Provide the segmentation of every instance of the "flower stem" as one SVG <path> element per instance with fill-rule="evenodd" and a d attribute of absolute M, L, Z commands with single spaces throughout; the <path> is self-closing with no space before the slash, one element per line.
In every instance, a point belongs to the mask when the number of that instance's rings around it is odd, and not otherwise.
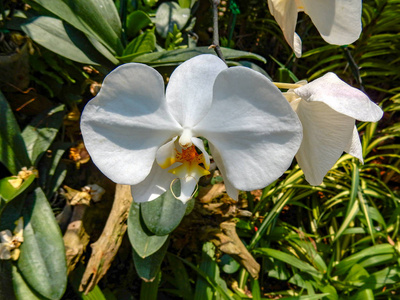
<path fill-rule="evenodd" d="M 220 0 L 212 0 L 213 12 L 213 42 L 209 49 L 212 48 L 214 49 L 218 57 L 226 63 L 219 44 L 219 40 L 218 23 L 218 5 L 220 4 Z"/>

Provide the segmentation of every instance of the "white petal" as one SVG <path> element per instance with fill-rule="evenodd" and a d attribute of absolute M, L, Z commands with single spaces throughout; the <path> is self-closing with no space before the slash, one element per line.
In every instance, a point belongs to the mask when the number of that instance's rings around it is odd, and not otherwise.
<path fill-rule="evenodd" d="M 182 126 L 191 128 L 201 120 L 207 112 L 212 102 L 212 88 L 216 77 L 220 71 L 227 68 L 224 62 L 216 56 L 208 54 L 197 56 L 185 62 L 176 68 L 170 78 L 166 91 L 166 98 L 171 112 L 175 118 Z"/>
<path fill-rule="evenodd" d="M 303 99 L 309 102 L 318 101 L 326 104 L 336 111 L 353 118 L 362 121 L 375 122 L 381 119 L 383 113 L 382 109 L 370 100 L 366 94 L 359 90 L 352 87 L 337 77 L 337 75 L 333 73 L 328 73 L 323 76 L 301 87 L 295 89 L 294 92 Z"/>
<path fill-rule="evenodd" d="M 268 0 L 268 6 L 271 13 L 274 17 L 276 21 L 281 28 L 285 38 L 288 43 L 295 52 L 296 56 L 299 57 L 301 56 L 301 41 L 299 37 L 295 32 L 296 25 L 297 21 L 298 9 L 296 1 L 290 0 Z"/>
<path fill-rule="evenodd" d="M 219 170 L 224 178 L 224 182 L 227 194 L 233 199 L 237 201 L 238 201 L 238 197 L 239 191 L 235 188 L 226 175 L 226 170 L 223 161 L 219 152 L 214 146 L 212 143 L 209 143 L 210 149 L 213 155 L 213 158 L 217 165 Z"/>
<path fill-rule="evenodd" d="M 319 102 L 311 102 L 301 101 L 297 107 L 297 113 L 303 125 L 303 140 L 300 148 L 296 156 L 299 165 L 303 171 L 308 182 L 312 185 L 317 185 L 321 184 L 325 175 L 337 161 L 352 138 L 355 119 L 339 113 L 332 109 L 326 104 Z"/>
<path fill-rule="evenodd" d="M 193 143 L 197 148 L 201 150 L 202 153 L 204 158 L 204 165 L 207 170 L 209 169 L 210 165 L 210 157 L 205 149 L 203 141 L 201 139 L 193 137 L 192 139 L 191 139 Z"/>
<path fill-rule="evenodd" d="M 344 150 L 344 151 L 353 156 L 359 159 L 361 163 L 363 163 L 363 159 L 362 146 L 360 140 L 360 139 L 357 128 L 358 127 L 354 126 L 352 137 L 349 141 Z"/>
<path fill-rule="evenodd" d="M 185 204 L 187 201 L 191 199 L 193 195 L 196 191 L 198 184 L 198 178 L 197 180 L 193 177 L 187 177 L 185 178 L 181 178 L 180 180 L 181 188 L 181 192 L 179 196 L 179 198 L 176 194 L 177 198 Z"/>
<path fill-rule="evenodd" d="M 13 236 L 10 230 L 7 229 L 0 232 L 0 243 L 5 243 L 3 244 L 10 243 L 11 243 Z"/>
<path fill-rule="evenodd" d="M 172 117 L 167 108 L 164 96 L 164 85 L 162 77 L 157 71 L 145 65 L 133 63 L 120 66 L 107 76 L 98 95 L 87 104 L 82 114 L 81 123 L 81 128 L 86 148 L 97 167 L 108 177 L 115 182 L 122 184 L 136 184 L 142 181 L 149 173 L 154 161 L 156 152 L 159 147 L 182 130 L 180 126 Z"/>
<path fill-rule="evenodd" d="M 131 190 L 134 201 L 138 203 L 151 201 L 155 199 L 170 189 L 171 182 L 177 177 L 170 173 L 166 170 L 161 168 L 157 163 L 154 163 L 150 173 L 146 178 L 146 179 L 138 184 L 132 186 Z"/>
<path fill-rule="evenodd" d="M 169 167 L 173 164 L 175 163 L 176 151 L 175 142 L 177 139 L 177 137 L 174 137 L 173 139 L 160 147 L 157 151 L 156 156 L 156 160 L 158 164 L 161 168 L 165 169 Z"/>
<path fill-rule="evenodd" d="M 209 140 L 220 153 L 226 172 L 225 179 L 229 180 L 236 189 L 248 191 L 265 187 L 284 173 L 290 165 L 300 145 L 302 136 L 301 124 L 297 116 L 279 90 L 264 76 L 259 73 L 244 67 L 234 67 L 223 71 L 218 75 L 214 87 L 214 99 L 208 115 L 192 130 L 198 136 L 203 136 Z"/>
<path fill-rule="evenodd" d="M 325 41 L 331 44 L 344 45 L 352 43 L 359 38 L 362 28 L 361 24 L 362 4 L 362 0 L 303 0 L 305 13 L 309 15 L 314 24 Z"/>

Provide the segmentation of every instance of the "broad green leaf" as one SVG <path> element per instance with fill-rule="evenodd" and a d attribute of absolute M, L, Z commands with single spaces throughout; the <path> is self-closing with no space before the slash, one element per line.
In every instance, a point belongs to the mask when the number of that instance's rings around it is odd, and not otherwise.
<path fill-rule="evenodd" d="M 176 199 L 170 190 L 168 190 L 156 199 L 151 201 L 142 203 L 140 204 L 141 212 L 142 217 L 146 226 L 150 231 L 159 236 L 163 236 L 168 234 L 172 232 L 180 223 L 185 214 L 186 210 L 186 205 L 181 202 L 180 200 Z M 175 195 L 179 195 L 180 189 L 180 185 L 178 180 L 173 186 L 173 188 Z"/>
<path fill-rule="evenodd" d="M 24 231 L 23 230 L 24 241 L 20 247 L 21 253 L 17 263 L 18 270 L 26 282 L 39 294 L 49 299 L 60 299 L 65 291 L 67 282 L 67 271 L 64 245 L 60 229 L 56 221 L 52 210 L 42 190 L 38 187 L 27 199 L 23 209 Z"/>
<path fill-rule="evenodd" d="M 139 204 L 133 201 L 129 211 L 128 222 L 128 234 L 132 247 L 141 258 L 145 258 L 149 256 L 154 253 L 163 246 L 169 235 L 162 236 L 158 236 L 153 234 L 146 228 L 141 216 Z"/>
<path fill-rule="evenodd" d="M 32 290 L 30 286 L 26 283 L 24 279 L 21 275 L 16 266 L 12 266 L 12 285 L 14 290 L 15 298 L 18 300 L 47 300 L 47 299 L 39 295 Z M 8 300 L 10 296 L 8 294 L 7 298 L 3 298 Z"/>
<path fill-rule="evenodd" d="M 115 55 L 121 54 L 123 49 L 120 39 L 121 33 L 121 25 L 117 10 L 112 0 L 30 0 L 35 3 L 36 3 L 84 33 L 94 37 L 103 44 Z"/>
<path fill-rule="evenodd" d="M 185 61 L 198 55 L 205 54 L 215 54 L 214 50 L 210 49 L 207 47 L 195 47 L 197 48 L 176 49 L 178 50 L 156 52 L 142 55 L 136 57 L 132 60 L 135 62 L 148 64 L 148 65 L 153 67 L 164 66 L 174 66 L 179 64 Z M 261 56 L 253 53 L 226 48 L 221 48 L 223 54 L 226 60 L 245 59 L 252 59 L 260 61 L 266 64 L 266 60 Z"/>
<path fill-rule="evenodd" d="M 36 165 L 41 157 L 50 146 L 57 134 L 59 129 L 62 124 L 64 115 L 65 113 L 63 104 L 52 109 L 44 114 L 38 116 L 23 130 L 22 135 L 26 145 L 28 152 L 30 158 L 34 165 Z"/>
<path fill-rule="evenodd" d="M 240 264 L 237 261 L 227 254 L 224 254 L 221 258 L 219 263 L 223 271 L 228 274 L 232 274 L 236 272 L 240 268 Z"/>
<path fill-rule="evenodd" d="M 123 53 L 125 55 L 120 59 L 122 60 L 131 61 L 132 54 L 133 55 L 137 55 L 145 53 L 151 52 L 155 49 L 156 43 L 156 38 L 154 33 L 153 30 L 148 30 L 131 41 L 127 46 Z"/>
<path fill-rule="evenodd" d="M 31 19 L 22 26 L 22 28 L 27 35 L 38 44 L 56 53 L 69 59 L 80 63 L 87 64 L 98 65 L 107 64 L 107 60 L 99 54 L 95 47 L 93 47 L 87 37 L 80 31 L 56 18 L 45 16 L 40 16 Z M 118 61 L 114 58 L 114 63 Z"/>
<path fill-rule="evenodd" d="M 163 260 L 165 256 L 168 246 L 168 241 L 166 241 L 163 246 L 151 255 L 144 258 L 140 257 L 134 250 L 132 251 L 133 259 L 137 273 L 143 280 L 148 281 L 153 281 L 158 273 L 160 272 L 160 267 Z"/>
<path fill-rule="evenodd" d="M 0 91 L 0 160 L 7 168 L 12 174 L 16 175 L 24 166 L 29 168 L 32 164 L 30 161 L 26 148 L 26 147 L 21 135 L 18 123 L 16 121 L 12 111 L 7 101 L 2 93 Z"/>
<path fill-rule="evenodd" d="M 322 274 L 319 271 L 309 264 L 292 255 L 286 253 L 278 250 L 267 248 L 258 248 L 253 250 L 254 253 L 269 256 L 282 261 L 290 265 L 299 269 L 304 272 L 309 273 L 309 274 L 317 277 L 321 277 Z"/>
<path fill-rule="evenodd" d="M 159 6 L 157 10 L 155 19 L 156 29 L 158 33 L 161 37 L 166 38 L 168 33 L 173 31 L 174 26 L 175 24 L 180 31 L 185 26 L 189 19 L 191 14 L 189 8 L 184 8 L 180 7 L 178 3 L 174 2 L 164 2 Z"/>
<path fill-rule="evenodd" d="M 147 26 L 152 23 L 152 22 L 149 16 L 144 12 L 140 10 L 137 10 L 128 15 L 127 19 L 127 23 L 126 27 L 127 31 L 127 36 L 131 38 L 137 35 L 141 29 L 145 28 Z"/>
<path fill-rule="evenodd" d="M 33 174 L 23 181 L 23 182 L 18 188 L 14 188 L 10 183 L 9 180 L 13 180 L 17 177 L 7 177 L 0 180 L 0 197 L 6 202 L 10 201 L 16 197 L 24 191 L 31 185 L 35 178 L 35 174 Z"/>

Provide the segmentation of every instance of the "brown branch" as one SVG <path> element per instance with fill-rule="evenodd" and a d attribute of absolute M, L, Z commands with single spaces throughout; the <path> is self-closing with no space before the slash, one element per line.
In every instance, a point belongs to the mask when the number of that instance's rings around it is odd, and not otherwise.
<path fill-rule="evenodd" d="M 122 240 L 127 228 L 127 221 L 129 209 L 132 201 L 130 186 L 117 184 L 115 193 L 114 202 L 106 224 L 100 237 L 96 242 L 91 245 L 92 249 L 92 253 L 83 276 L 79 290 L 84 292 L 86 294 L 92 290 L 106 273 L 110 266 L 121 244 Z"/>
<path fill-rule="evenodd" d="M 245 268 L 254 279 L 258 278 L 260 270 L 260 266 L 257 262 L 249 252 L 240 239 L 236 232 L 236 224 L 233 222 L 227 221 L 220 224 L 221 231 L 215 234 L 216 238 L 213 242 L 221 251 L 231 256 Z"/>

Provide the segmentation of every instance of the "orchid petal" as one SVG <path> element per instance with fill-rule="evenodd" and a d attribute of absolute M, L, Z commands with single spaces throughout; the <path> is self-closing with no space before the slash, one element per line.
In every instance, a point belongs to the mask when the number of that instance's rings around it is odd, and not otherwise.
<path fill-rule="evenodd" d="M 136 184 L 144 180 L 151 170 L 156 154 L 157 149 L 169 139 L 178 134 L 182 129 L 169 112 L 164 99 L 164 83 L 161 75 L 152 68 L 141 64 L 132 63 L 120 66 L 109 74 L 105 79 L 99 94 L 87 104 L 83 112 L 81 122 L 81 128 L 86 148 L 97 167 L 108 177 L 115 182 L 122 184 Z"/>
<path fill-rule="evenodd" d="M 208 170 L 210 167 L 210 157 L 205 149 L 204 144 L 202 140 L 198 138 L 192 137 L 192 139 L 191 139 L 194 145 L 202 152 L 203 156 L 203 163 L 206 169 Z"/>
<path fill-rule="evenodd" d="M 301 40 L 299 36 L 295 33 L 296 23 L 297 23 L 298 7 L 296 1 L 290 0 L 291 1 L 273 0 L 268 0 L 268 6 L 271 13 L 274 17 L 276 21 L 281 28 L 285 38 L 288 43 L 295 53 L 296 57 L 301 57 Z"/>
<path fill-rule="evenodd" d="M 294 92 L 303 99 L 309 102 L 313 102 L 316 101 L 325 103 L 334 110 L 340 113 L 361 121 L 375 122 L 381 119 L 383 114 L 382 109 L 370 100 L 366 94 L 359 90 L 352 87 L 337 77 L 337 75 L 333 73 L 328 73 L 323 76 L 305 85 L 295 89 Z"/>
<path fill-rule="evenodd" d="M 331 44 L 340 45 L 344 45 L 352 43 L 358 39 L 361 33 L 362 27 L 361 21 L 362 7 L 362 0 L 356 0 L 350 1 L 348 0 L 303 0 L 304 6 L 304 12 L 309 15 L 312 21 L 325 41 Z"/>
<path fill-rule="evenodd" d="M 359 159 L 361 163 L 364 163 L 363 159 L 362 146 L 360 140 L 359 134 L 356 126 L 354 126 L 352 137 L 349 141 L 349 142 L 344 149 L 345 152 Z"/>
<path fill-rule="evenodd" d="M 280 91 L 262 74 L 244 67 L 233 67 L 221 72 L 216 79 L 214 86 L 214 99 L 209 112 L 206 116 L 192 131 L 198 136 L 205 136 L 214 146 L 220 154 L 226 173 L 225 179 L 229 180 L 237 190 L 251 190 L 262 188 L 271 183 L 284 173 L 290 165 L 300 145 L 302 136 L 300 121 Z"/>
<path fill-rule="evenodd" d="M 303 138 L 301 146 L 296 156 L 298 163 L 305 175 L 307 181 L 312 185 L 317 185 L 321 184 L 325 175 L 337 161 L 352 138 L 355 120 L 352 118 L 337 112 L 324 103 L 318 102 L 312 102 L 300 101 L 297 107 L 297 113 L 303 125 Z"/>
<path fill-rule="evenodd" d="M 172 165 L 176 162 L 176 149 L 175 142 L 177 139 L 177 137 L 174 137 L 173 139 L 160 147 L 157 151 L 156 156 L 156 160 L 158 164 L 162 169 L 166 169 Z"/>
<path fill-rule="evenodd" d="M 213 158 L 217 165 L 220 172 L 221 172 L 222 176 L 224 179 L 224 183 L 226 190 L 227 194 L 233 199 L 237 201 L 238 201 L 238 197 L 239 193 L 238 189 L 235 188 L 226 175 L 226 170 L 224 164 L 224 163 L 218 150 L 216 149 L 212 143 L 208 143 L 211 151 L 213 155 Z"/>
<path fill-rule="evenodd" d="M 177 67 L 171 76 L 166 91 L 166 97 L 168 105 L 174 117 L 182 126 L 191 128 L 201 120 L 207 112 L 212 102 L 212 89 L 215 79 L 219 72 L 227 68 L 224 62 L 216 56 L 212 55 L 200 55 L 189 60 Z"/>
<path fill-rule="evenodd" d="M 154 163 L 151 170 L 150 174 L 143 181 L 138 184 L 132 186 L 131 190 L 134 201 L 138 203 L 151 201 L 157 198 L 170 189 L 171 184 L 176 177 L 174 175 L 163 169 L 156 163 Z"/>

